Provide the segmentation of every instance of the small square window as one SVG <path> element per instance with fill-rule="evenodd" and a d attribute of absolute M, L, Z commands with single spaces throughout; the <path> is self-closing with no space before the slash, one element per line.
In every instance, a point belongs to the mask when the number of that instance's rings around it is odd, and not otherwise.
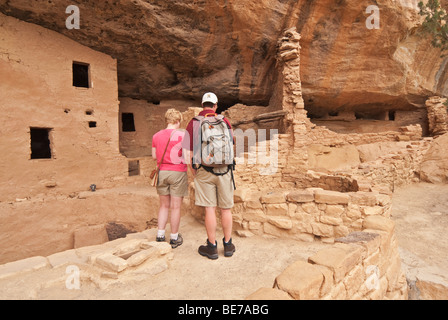
<path fill-rule="evenodd" d="M 95 121 L 89 121 L 89 126 L 90 128 L 94 128 L 97 127 L 97 122 Z"/>
<path fill-rule="evenodd" d="M 122 131 L 125 132 L 131 132 L 135 131 L 135 128 L 134 117 L 133 113 L 122 113 Z"/>
<path fill-rule="evenodd" d="M 31 159 L 51 159 L 52 157 L 49 133 L 52 130 L 49 128 L 30 128 L 31 148 Z"/>
<path fill-rule="evenodd" d="M 88 88 L 90 87 L 89 70 L 90 72 L 89 64 L 81 63 L 77 62 L 73 62 L 73 86 L 77 87 L 81 87 Z"/>

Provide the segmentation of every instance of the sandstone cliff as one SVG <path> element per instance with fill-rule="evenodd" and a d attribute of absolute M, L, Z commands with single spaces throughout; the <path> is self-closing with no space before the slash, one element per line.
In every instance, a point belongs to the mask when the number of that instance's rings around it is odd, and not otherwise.
<path fill-rule="evenodd" d="M 427 36 L 420 33 L 421 18 L 417 12 L 417 0 L 376 0 L 380 13 L 380 29 L 368 29 L 365 21 L 370 17 L 365 8 L 376 3 L 366 0 L 225 0 L 211 1 L 189 0 L 185 1 L 165 0 L 70 1 L 80 9 L 80 29 L 68 30 L 65 25 L 67 4 L 53 1 L 0 0 L 0 12 L 52 29 L 96 50 L 109 54 L 118 60 L 118 76 L 120 96 L 147 100 L 153 102 L 174 98 L 197 99 L 206 89 L 218 92 L 223 105 L 232 105 L 239 102 L 250 105 L 268 105 L 274 90 L 276 75 L 276 46 L 278 38 L 285 29 L 295 26 L 302 36 L 302 64 L 301 68 L 303 91 L 306 109 L 318 116 L 319 112 L 354 110 L 363 116 L 383 110 L 423 108 L 428 95 L 446 95 L 448 91 L 446 69 L 448 60 L 440 58 L 440 52 L 430 47 Z"/>

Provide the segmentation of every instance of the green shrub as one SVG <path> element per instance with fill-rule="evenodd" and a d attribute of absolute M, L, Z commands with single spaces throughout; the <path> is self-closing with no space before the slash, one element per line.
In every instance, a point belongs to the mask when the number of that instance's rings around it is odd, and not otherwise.
<path fill-rule="evenodd" d="M 428 0 L 426 6 L 423 2 L 419 2 L 420 15 L 425 16 L 425 19 L 422 26 L 423 31 L 428 33 L 433 37 L 431 42 L 434 47 L 440 48 L 442 52 L 448 51 L 448 23 L 447 25 L 448 17 L 447 12 L 441 6 L 438 0 Z"/>

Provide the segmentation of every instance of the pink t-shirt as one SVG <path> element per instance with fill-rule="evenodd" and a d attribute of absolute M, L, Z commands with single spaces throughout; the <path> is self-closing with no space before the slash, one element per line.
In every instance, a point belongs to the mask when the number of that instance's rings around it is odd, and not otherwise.
<path fill-rule="evenodd" d="M 157 163 L 161 163 L 160 170 L 169 171 L 174 171 L 187 172 L 187 165 L 186 165 L 182 155 L 182 149 L 181 145 L 183 138 L 185 134 L 183 130 L 176 130 L 172 136 L 164 157 L 163 162 L 161 162 L 161 159 L 165 150 L 168 141 L 174 129 L 165 129 L 158 132 L 153 136 L 152 141 L 152 147 L 157 149 L 156 150 Z"/>

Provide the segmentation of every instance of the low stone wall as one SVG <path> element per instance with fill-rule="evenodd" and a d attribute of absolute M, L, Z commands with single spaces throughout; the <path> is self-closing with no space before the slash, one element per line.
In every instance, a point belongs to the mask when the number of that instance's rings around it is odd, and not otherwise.
<path fill-rule="evenodd" d="M 422 128 L 420 124 L 415 124 L 399 127 L 397 131 L 389 131 L 370 133 L 353 133 L 343 134 L 337 133 L 326 128 L 317 126 L 309 132 L 307 132 L 307 136 L 303 138 L 303 143 L 310 144 L 310 140 L 314 143 L 331 146 L 329 145 L 339 146 L 349 144 L 353 145 L 370 144 L 378 142 L 391 141 L 409 141 L 420 140 L 422 137 Z"/>
<path fill-rule="evenodd" d="M 385 192 L 393 192 L 396 187 L 420 181 L 420 174 L 423 158 L 431 144 L 434 138 L 425 138 L 419 141 L 413 141 L 408 143 L 405 148 L 395 150 L 395 152 L 384 155 L 375 160 L 362 163 L 358 168 L 351 173 L 351 177 L 358 182 L 359 190 L 375 190 Z M 360 187 L 364 184 L 363 188 Z"/>
<path fill-rule="evenodd" d="M 350 232 L 362 230 L 363 221 L 370 216 L 390 217 L 391 199 L 389 195 L 369 192 L 350 192 L 346 193 L 324 190 L 320 188 L 309 188 L 302 190 L 296 190 L 281 192 L 255 192 L 245 189 L 235 190 L 235 205 L 233 209 L 233 214 L 236 232 L 240 235 L 261 234 L 267 234 L 279 237 L 285 237 L 305 241 L 314 241 L 315 237 L 330 243 L 336 238 L 347 236 Z"/>
<path fill-rule="evenodd" d="M 159 199 L 154 187 L 127 186 L 125 187 L 108 189 L 98 188 L 95 192 L 85 191 L 66 196 L 60 195 L 52 197 L 48 196 L 34 197 L 30 199 L 21 199 L 8 203 L 0 203 L 1 220 L 0 229 L 0 264 L 33 256 L 48 255 L 77 247 L 77 232 L 87 230 L 89 234 L 93 233 L 97 235 L 101 232 L 105 232 L 105 225 L 112 222 L 124 225 L 128 229 L 139 232 L 145 230 L 153 219 L 157 219 L 157 213 L 159 205 Z M 87 242 L 91 239 L 85 236 L 85 232 L 81 232 L 81 239 L 83 244 L 97 244 Z M 19 215 L 23 219 L 16 219 Z"/>
<path fill-rule="evenodd" d="M 0 265 L 0 280 L 4 286 L 0 292 L 0 299 L 35 299 L 38 291 L 51 289 L 58 290 L 65 287 L 69 293 L 71 289 L 79 289 L 81 285 L 87 287 L 92 284 L 95 288 L 106 289 L 115 282 L 110 280 L 126 281 L 133 280 L 139 277 L 152 277 L 168 269 L 169 261 L 173 259 L 172 247 L 166 242 L 155 242 L 156 228 L 138 233 L 133 233 L 124 238 L 117 239 L 103 244 L 62 251 L 48 256 L 36 256 Z M 36 281 L 25 284 L 19 293 L 12 290 L 8 282 L 22 276 L 25 280 L 31 273 L 40 271 L 41 278 Z"/>
<path fill-rule="evenodd" d="M 261 288 L 245 299 L 251 300 L 277 299 L 316 300 L 356 300 L 363 299 L 380 300 L 384 299 L 397 300 L 408 298 L 408 289 L 405 277 L 401 267 L 401 262 L 394 233 L 395 222 L 385 217 L 379 216 L 369 216 L 363 222 L 361 232 L 354 232 L 345 237 L 336 239 L 336 243 L 331 247 L 320 251 L 308 258 L 308 261 L 297 261 L 287 267 L 281 274 L 276 277 L 273 288 Z"/>

